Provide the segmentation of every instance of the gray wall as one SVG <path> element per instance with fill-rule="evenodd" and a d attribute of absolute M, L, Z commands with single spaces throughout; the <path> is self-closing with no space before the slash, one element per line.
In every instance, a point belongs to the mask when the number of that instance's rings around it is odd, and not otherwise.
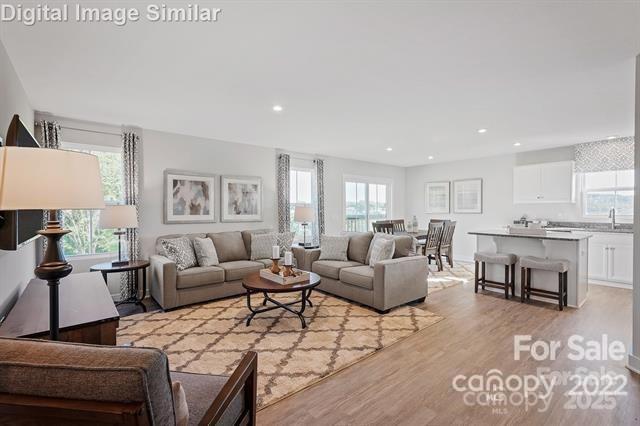
<path fill-rule="evenodd" d="M 633 291 L 632 342 L 629 355 L 628 364 L 631 369 L 640 374 L 640 218 L 640 149 L 635 149 L 635 168 L 634 227 L 634 269 L 633 273 L 634 279 Z M 636 59 L 636 74 L 635 117 L 635 140 L 640 140 L 640 54 Z"/>
<path fill-rule="evenodd" d="M 36 243 L 32 242 L 15 251 L 0 251 L 0 269 L 2 276 L 0 280 L 0 319 L 4 316 L 33 275 L 36 260 L 35 255 Z M 0 134 L 4 140 L 6 131 L 13 115 L 17 113 L 28 128 L 33 132 L 33 120 L 34 114 L 21 83 L 9 59 L 4 47 L 0 41 Z"/>
<path fill-rule="evenodd" d="M 475 237 L 468 235 L 468 231 L 504 226 L 526 213 L 528 217 L 561 221 L 579 220 L 581 204 L 577 198 L 576 203 L 513 205 L 513 166 L 557 161 L 574 160 L 573 146 L 560 148 L 509 154 L 500 156 L 411 167 L 406 170 L 406 218 L 416 215 L 422 229 L 425 229 L 431 217 L 445 218 L 458 221 L 454 238 L 455 260 L 472 260 L 475 248 Z M 426 214 L 424 206 L 425 199 L 424 186 L 426 182 L 459 180 L 469 178 L 483 178 L 483 214 Z"/>

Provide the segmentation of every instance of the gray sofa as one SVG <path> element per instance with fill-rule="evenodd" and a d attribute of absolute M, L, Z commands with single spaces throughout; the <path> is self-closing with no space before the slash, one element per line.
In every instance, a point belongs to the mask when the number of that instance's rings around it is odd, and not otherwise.
<path fill-rule="evenodd" d="M 312 271 L 320 275 L 322 279 L 318 289 L 371 307 L 384 314 L 392 308 L 414 301 L 424 300 L 427 295 L 428 266 L 426 256 L 416 256 L 414 242 L 411 236 L 394 236 L 396 247 L 394 258 L 378 262 L 372 269 L 369 265 L 370 249 L 373 233 L 349 233 L 348 261 L 320 260 L 321 249 L 307 250 L 298 247 L 293 250 L 301 268 Z"/>
<path fill-rule="evenodd" d="M 156 241 L 156 254 L 150 256 L 150 293 L 154 300 L 165 310 L 200 302 L 243 294 L 242 280 L 246 275 L 271 265 L 271 259 L 261 259 L 251 262 L 251 236 L 255 234 L 271 232 L 271 230 L 264 229 L 259 230 L 190 234 L 174 234 L 159 236 Z M 193 240 L 196 237 L 204 238 L 208 237 L 212 239 L 220 262 L 219 266 L 195 267 L 181 271 L 177 271 L 176 264 L 165 256 L 161 243 L 163 239 L 177 238 L 185 236 Z"/>

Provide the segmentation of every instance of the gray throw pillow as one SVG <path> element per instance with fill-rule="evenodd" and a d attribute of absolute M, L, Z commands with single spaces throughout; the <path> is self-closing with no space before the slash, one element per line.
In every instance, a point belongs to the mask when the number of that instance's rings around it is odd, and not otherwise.
<path fill-rule="evenodd" d="M 395 239 L 394 235 L 379 232 L 374 234 L 369 247 L 367 254 L 365 263 L 368 264 L 370 263 L 370 259 L 374 245 L 379 239 L 388 240 L 395 240 Z"/>
<path fill-rule="evenodd" d="M 179 238 L 162 240 L 162 246 L 165 252 L 166 257 L 176 263 L 177 270 L 180 271 L 197 266 L 197 260 L 190 240 L 186 237 Z"/>
<path fill-rule="evenodd" d="M 295 236 L 295 232 L 284 232 L 276 234 L 277 240 L 277 244 L 280 248 L 280 256 L 284 258 L 284 253 L 292 250 L 292 247 Z"/>
<path fill-rule="evenodd" d="M 197 260 L 198 265 L 203 267 L 208 266 L 215 266 L 219 265 L 219 261 L 215 247 L 212 240 L 209 238 L 202 238 L 196 237 L 193 241 L 193 246 Z"/>
<path fill-rule="evenodd" d="M 369 262 L 369 266 L 373 268 L 375 264 L 381 261 L 385 260 L 392 259 L 394 254 L 395 248 L 395 241 L 392 239 L 388 239 L 379 238 L 375 242 L 372 248 Z"/>
<path fill-rule="evenodd" d="M 319 260 L 327 260 L 348 261 L 347 253 L 349 241 L 349 236 L 332 236 L 322 235 L 321 240 L 320 255 Z"/>
<path fill-rule="evenodd" d="M 277 238 L 276 234 L 272 233 L 268 233 L 266 234 L 253 234 L 251 237 L 251 260 L 270 259 L 272 256 L 272 247 L 277 245 Z"/>

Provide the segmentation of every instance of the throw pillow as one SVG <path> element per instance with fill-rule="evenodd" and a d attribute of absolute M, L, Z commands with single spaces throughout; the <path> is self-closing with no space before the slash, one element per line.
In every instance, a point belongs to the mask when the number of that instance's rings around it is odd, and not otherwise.
<path fill-rule="evenodd" d="M 393 235 L 379 232 L 374 234 L 370 244 L 369 247 L 366 258 L 365 263 L 365 264 L 369 264 L 370 260 L 370 259 L 374 245 L 379 239 L 390 240 L 395 240 L 395 237 Z"/>
<path fill-rule="evenodd" d="M 381 261 L 385 260 L 392 259 L 394 254 L 395 248 L 395 241 L 392 239 L 384 239 L 380 238 L 375 241 L 373 246 L 371 256 L 369 262 L 369 266 L 373 268 L 375 264 Z"/>
<path fill-rule="evenodd" d="M 179 238 L 162 240 L 162 246 L 167 257 L 175 263 L 178 271 L 181 271 L 192 267 L 197 266 L 197 260 L 190 240 L 186 237 L 181 237 Z"/>
<path fill-rule="evenodd" d="M 176 426 L 188 426 L 189 413 L 186 399 L 186 395 L 184 389 L 179 381 L 172 382 L 172 387 L 173 401 L 176 420 Z"/>
<path fill-rule="evenodd" d="M 320 255 L 319 260 L 327 260 L 348 261 L 347 253 L 349 241 L 349 236 L 332 236 L 322 235 L 321 240 Z"/>
<path fill-rule="evenodd" d="M 276 234 L 272 233 L 266 234 L 253 234 L 251 237 L 251 260 L 270 259 L 272 256 L 272 247 L 277 245 L 277 239 Z"/>
<path fill-rule="evenodd" d="M 294 242 L 295 232 L 284 232 L 276 234 L 277 238 L 277 244 L 280 248 L 280 256 L 284 258 L 284 253 L 292 250 L 293 240 Z"/>
<path fill-rule="evenodd" d="M 198 264 L 200 266 L 215 266 L 219 265 L 219 261 L 215 247 L 212 240 L 209 238 L 202 238 L 196 237 L 193 241 L 193 245 Z"/>

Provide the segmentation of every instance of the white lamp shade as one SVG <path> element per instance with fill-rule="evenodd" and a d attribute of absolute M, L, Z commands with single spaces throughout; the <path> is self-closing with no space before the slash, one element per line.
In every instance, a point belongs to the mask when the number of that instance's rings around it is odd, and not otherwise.
<path fill-rule="evenodd" d="M 90 154 L 64 150 L 16 147 L 1 147 L 0 152 L 0 210 L 16 210 L 45 209 L 49 210 L 72 209 L 104 209 L 104 200 L 98 158 Z"/>
<path fill-rule="evenodd" d="M 309 206 L 296 206 L 294 212 L 294 221 L 300 223 L 305 223 L 312 222 L 314 218 L 314 209 Z"/>
<path fill-rule="evenodd" d="M 100 227 L 104 229 L 133 228 L 138 228 L 138 223 L 135 206 L 131 205 L 112 205 L 110 206 L 106 206 L 104 210 L 100 212 Z"/>

